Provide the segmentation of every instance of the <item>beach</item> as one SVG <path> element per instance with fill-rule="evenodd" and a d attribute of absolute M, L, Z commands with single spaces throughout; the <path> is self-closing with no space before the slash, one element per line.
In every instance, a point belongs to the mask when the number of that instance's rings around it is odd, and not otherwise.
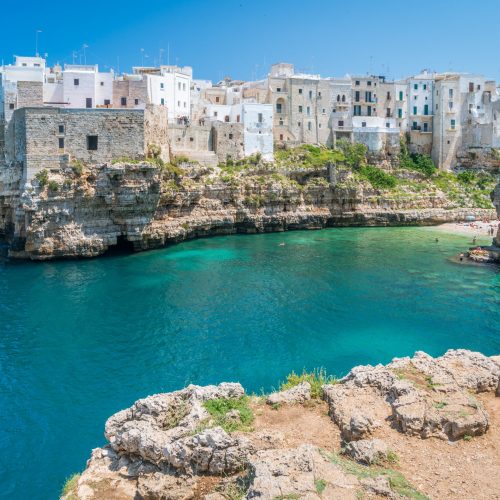
<path fill-rule="evenodd" d="M 433 228 L 444 232 L 458 234 L 480 237 L 493 237 L 497 232 L 500 221 L 498 220 L 492 220 L 487 222 L 479 221 L 468 222 L 446 223 L 433 227 Z M 493 234 L 489 231 L 493 227 Z"/>

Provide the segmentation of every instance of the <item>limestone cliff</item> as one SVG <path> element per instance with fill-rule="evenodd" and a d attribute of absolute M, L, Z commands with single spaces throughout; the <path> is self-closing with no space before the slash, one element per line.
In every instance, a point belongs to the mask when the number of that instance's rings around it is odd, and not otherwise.
<path fill-rule="evenodd" d="M 147 397 L 109 418 L 105 427 L 107 446 L 93 450 L 85 471 L 68 482 L 63 493 L 64 499 L 175 499 L 196 498 L 214 500 L 241 498 L 270 500 L 280 498 L 308 499 L 411 498 L 492 499 L 500 492 L 500 449 L 500 356 L 490 357 L 464 350 L 451 350 L 437 359 L 419 351 L 411 358 L 397 358 L 386 366 L 358 366 L 341 380 L 310 374 L 291 378 L 281 392 L 259 397 L 247 397 L 241 384 L 229 383 L 206 387 L 192 386 L 175 392 Z"/>
<path fill-rule="evenodd" d="M 0 232 L 5 234 L 10 244 L 9 253 L 12 257 L 39 260 L 57 258 L 91 257 L 103 254 L 112 246 L 123 245 L 135 250 L 146 250 L 190 238 L 220 234 L 264 232 L 355 225 L 400 225 L 433 224 L 464 219 L 469 214 L 492 217 L 494 210 L 477 208 L 477 203 L 465 193 L 461 203 L 417 174 L 406 171 L 400 175 L 406 184 L 393 190 L 375 189 L 367 181 L 356 179 L 351 172 L 333 167 L 275 169 L 268 164 L 247 165 L 244 170 L 210 168 L 190 163 L 163 166 L 148 162 L 126 162 L 96 166 L 77 165 L 55 172 L 44 172 L 17 194 L 0 195 Z"/>

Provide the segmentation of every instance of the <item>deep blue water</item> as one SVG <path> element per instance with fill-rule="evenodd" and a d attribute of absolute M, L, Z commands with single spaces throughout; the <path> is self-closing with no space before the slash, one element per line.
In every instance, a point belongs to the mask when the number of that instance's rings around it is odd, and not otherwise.
<path fill-rule="evenodd" d="M 343 375 L 355 364 L 387 362 L 394 356 L 408 355 L 420 349 L 437 356 L 449 348 L 465 347 L 491 354 L 500 353 L 500 272 L 497 268 L 460 266 L 447 261 L 448 257 L 467 247 L 469 237 L 442 234 L 427 228 L 347 228 L 310 232 L 222 237 L 193 241 L 159 251 L 89 260 L 48 263 L 0 263 L 0 485 L 5 498 L 55 499 L 66 476 L 83 469 L 92 448 L 104 444 L 103 429 L 106 418 L 148 394 L 181 388 L 188 383 L 208 384 L 223 381 L 241 381 L 249 391 L 270 390 L 291 371 L 324 367 L 332 374 Z"/>

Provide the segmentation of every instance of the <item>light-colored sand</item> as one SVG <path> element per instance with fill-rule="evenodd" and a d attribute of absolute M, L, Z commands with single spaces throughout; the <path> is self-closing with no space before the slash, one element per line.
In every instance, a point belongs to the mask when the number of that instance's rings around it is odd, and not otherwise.
<path fill-rule="evenodd" d="M 448 223 L 442 224 L 438 226 L 434 226 L 433 229 L 445 232 L 450 233 L 474 236 L 483 238 L 486 237 L 494 238 L 489 231 L 492 226 L 494 231 L 493 235 L 496 235 L 499 224 L 498 220 L 493 221 L 485 222 L 478 221 L 472 222 Z"/>

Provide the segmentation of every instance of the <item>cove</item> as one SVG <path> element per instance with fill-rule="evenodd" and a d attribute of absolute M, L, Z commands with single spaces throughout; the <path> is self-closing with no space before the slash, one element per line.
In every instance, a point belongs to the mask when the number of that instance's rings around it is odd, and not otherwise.
<path fill-rule="evenodd" d="M 437 356 L 451 348 L 468 348 L 489 355 L 500 353 L 500 273 L 497 267 L 458 266 L 447 259 L 470 245 L 469 237 L 442 233 L 430 228 L 343 228 L 309 232 L 295 232 L 210 238 L 187 242 L 162 250 L 88 260 L 42 263 L 0 262 L 0 474 L 3 498 L 55 499 L 66 476 L 83 469 L 91 448 L 102 445 L 104 422 L 111 414 L 150 394 L 178 389 L 189 383 L 204 384 L 239 380 L 248 391 L 269 391 L 291 371 L 321 367 L 340 377 L 355 365 L 385 363 L 395 356 L 409 355 L 420 349 Z"/>

